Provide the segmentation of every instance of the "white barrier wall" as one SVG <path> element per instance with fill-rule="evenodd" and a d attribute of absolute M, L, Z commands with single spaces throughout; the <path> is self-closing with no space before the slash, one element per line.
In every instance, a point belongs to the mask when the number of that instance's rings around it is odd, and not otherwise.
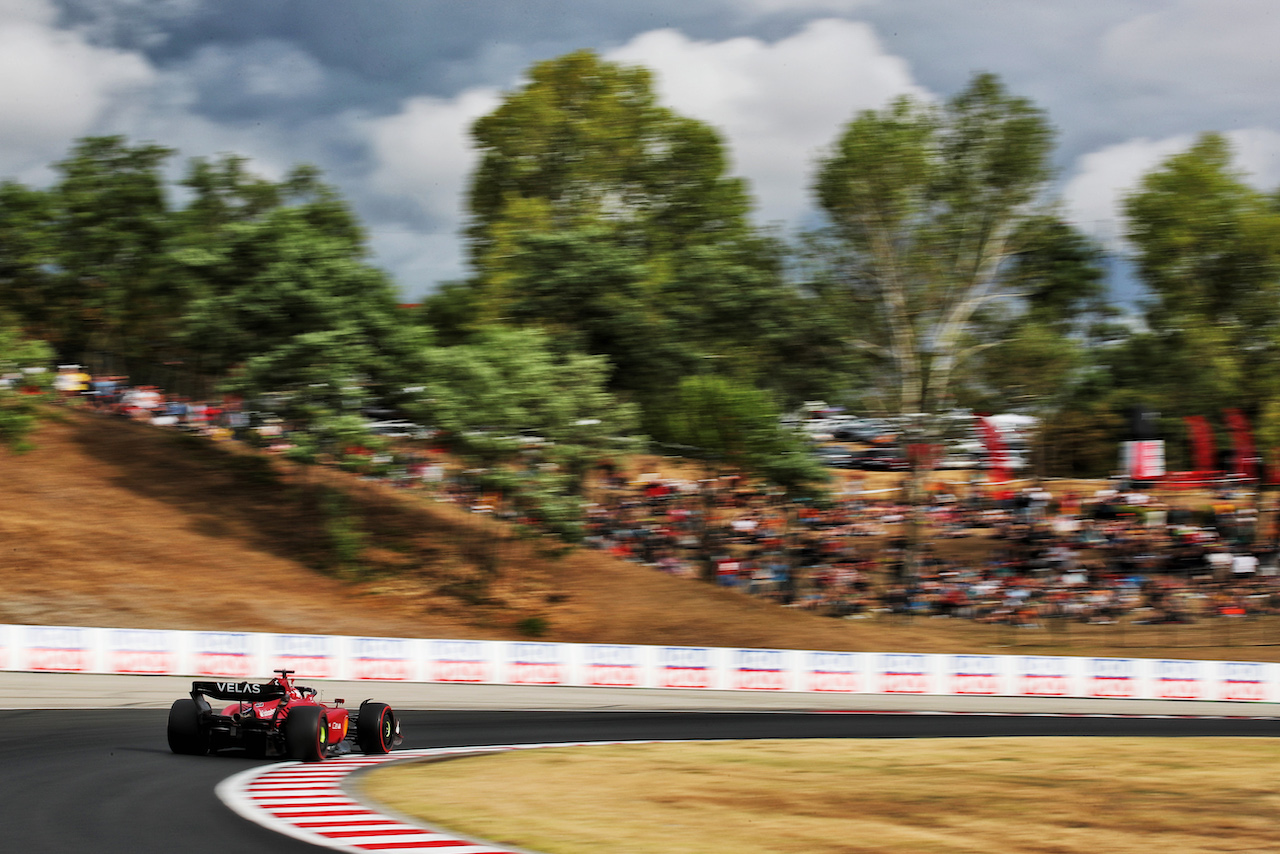
<path fill-rule="evenodd" d="M 418 682 L 550 685 L 863 694 L 913 694 L 1215 700 L 1280 702 L 1280 665 L 1270 663 L 1046 656 L 955 655 L 545 643 L 530 641 L 486 641 L 8 625 L 0 624 L 0 670 L 201 676 L 265 679 L 276 669 L 293 669 L 300 678 Z"/>

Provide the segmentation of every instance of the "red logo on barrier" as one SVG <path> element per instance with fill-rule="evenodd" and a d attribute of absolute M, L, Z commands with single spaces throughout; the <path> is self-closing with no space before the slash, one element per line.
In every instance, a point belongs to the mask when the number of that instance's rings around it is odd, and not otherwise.
<path fill-rule="evenodd" d="M 108 671 L 121 674 L 147 674 L 154 675 L 172 673 L 176 670 L 176 655 L 170 652 L 152 651 L 131 651 L 120 650 L 109 653 Z"/>
<path fill-rule="evenodd" d="M 785 690 L 786 684 L 786 675 L 783 671 L 771 670 L 751 670 L 741 669 L 735 671 L 732 682 L 735 689 L 748 690 L 779 691 Z"/>
<path fill-rule="evenodd" d="M 953 688 L 955 694 L 964 695 L 994 695 L 999 693 L 999 679 L 996 675 L 988 674 L 956 674 L 953 678 Z"/>
<path fill-rule="evenodd" d="M 354 659 L 352 663 L 352 677 L 359 680 L 408 681 L 412 678 L 412 661 L 400 659 Z"/>
<path fill-rule="evenodd" d="M 1130 698 L 1136 696 L 1136 680 L 1126 677 L 1093 677 L 1091 696 L 1102 698 Z"/>
<path fill-rule="evenodd" d="M 250 656 L 232 653 L 197 653 L 194 657 L 194 668 L 196 675 L 226 676 L 231 677 L 248 678 L 254 674 Z"/>
<path fill-rule="evenodd" d="M 662 687 L 679 688 L 693 688 L 702 689 L 709 688 L 711 683 L 710 672 L 704 668 L 691 668 L 667 667 L 662 669 L 660 682 Z"/>
<path fill-rule="evenodd" d="M 639 668 L 622 665 L 589 665 L 587 669 L 587 680 L 589 685 L 604 687 L 638 687 L 640 683 L 640 673 Z"/>
<path fill-rule="evenodd" d="M 562 666 L 554 663 L 522 662 L 513 662 L 511 666 L 511 682 L 515 684 L 549 685 L 562 684 L 564 680 Z"/>
<path fill-rule="evenodd" d="M 882 673 L 882 689 L 884 693 L 920 694 L 928 692 L 928 679 L 925 674 L 917 673 Z"/>
<path fill-rule="evenodd" d="M 490 669 L 488 663 L 483 661 L 436 661 L 434 668 L 433 680 L 441 682 L 472 683 L 481 683 L 490 681 L 489 673 Z"/>
<path fill-rule="evenodd" d="M 1066 696 L 1068 692 L 1068 678 L 1064 675 L 1037 675 L 1035 676 L 1024 676 L 1021 681 L 1021 694 L 1025 696 L 1048 696 L 1053 697 Z"/>
<path fill-rule="evenodd" d="M 1201 681 L 1194 679 L 1163 679 L 1158 682 L 1157 694 L 1160 699 L 1202 699 L 1204 695 L 1204 687 Z"/>
<path fill-rule="evenodd" d="M 302 678 L 327 678 L 334 675 L 331 659 L 327 656 L 278 656 L 275 663 L 280 667 L 272 666 L 273 670 L 281 668 L 294 670 L 297 677 Z"/>
<path fill-rule="evenodd" d="M 809 690 L 815 692 L 827 692 L 854 693 L 860 691 L 860 679 L 858 674 L 842 672 L 811 672 L 809 676 Z"/>
<path fill-rule="evenodd" d="M 1265 701 L 1265 685 L 1260 682 L 1225 682 L 1222 687 L 1222 694 L 1221 699 L 1225 700 L 1248 701 Z"/>
<path fill-rule="evenodd" d="M 37 648 L 28 650 L 28 668 L 34 671 L 52 671 L 83 672 L 92 669 L 92 654 L 89 650 L 81 649 L 64 649 Z"/>

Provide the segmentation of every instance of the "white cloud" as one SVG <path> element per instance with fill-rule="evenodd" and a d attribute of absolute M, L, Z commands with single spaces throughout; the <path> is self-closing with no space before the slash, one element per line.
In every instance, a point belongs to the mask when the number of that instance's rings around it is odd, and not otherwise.
<path fill-rule="evenodd" d="M 423 214 L 434 220 L 456 222 L 461 213 L 462 193 L 477 158 L 469 138 L 470 125 L 477 119 L 495 109 L 501 100 L 498 91 L 491 89 L 471 89 L 451 99 L 419 97 L 406 100 L 398 114 L 369 121 L 369 132 L 376 163 L 372 176 L 374 187 L 384 194 L 410 197 Z"/>
<path fill-rule="evenodd" d="M 1145 85 L 1152 97 L 1175 95 L 1200 106 L 1200 102 L 1243 106 L 1275 102 L 1280 84 L 1280 63 L 1275 62 L 1275 46 L 1280 40 L 1280 6 L 1271 0 L 1176 0 L 1151 13 L 1136 16 L 1112 28 L 1102 40 L 1102 71 L 1119 79 Z"/>
<path fill-rule="evenodd" d="M 849 14 L 870 6 L 876 5 L 879 0 L 739 0 L 740 4 L 749 14 L 766 15 L 781 13 Z"/>
<path fill-rule="evenodd" d="M 840 128 L 859 110 L 880 107 L 899 93 L 927 94 L 913 84 L 905 62 L 884 52 L 868 25 L 826 19 L 812 23 L 794 35 L 773 43 L 743 37 L 719 42 L 694 41 L 673 30 L 651 31 L 606 54 L 610 60 L 653 68 L 661 102 L 681 113 L 713 124 L 726 135 L 737 173 L 748 178 L 761 202 L 761 219 L 794 223 L 809 212 L 807 188 L 818 151 L 835 140 Z M 399 208 L 403 214 L 371 223 L 374 247 L 383 263 L 394 270 L 407 294 L 416 297 L 439 281 L 463 274 L 462 246 L 459 234 L 464 215 L 466 183 L 477 161 L 469 136 L 470 124 L 499 106 L 502 94 L 494 89 L 470 89 L 452 98 L 417 97 L 406 100 L 396 114 L 360 121 L 372 152 L 371 185 L 385 208 Z"/>
<path fill-rule="evenodd" d="M 46 26 L 53 24 L 57 16 L 57 11 L 48 0 L 0 0 L 0 22 L 12 24 L 21 22 Z"/>
<path fill-rule="evenodd" d="M 397 114 L 363 121 L 363 132 L 369 140 L 373 158 L 371 188 L 383 197 L 381 202 L 404 211 L 404 216 L 384 218 L 381 224 L 371 224 L 373 245 L 383 264 L 394 270 L 401 288 L 412 298 L 417 298 L 443 280 L 460 278 L 464 271 L 460 233 L 466 185 L 478 159 L 469 139 L 471 123 L 498 107 L 501 95 L 494 89 L 470 89 L 451 99 L 418 97 L 406 100 Z"/>
<path fill-rule="evenodd" d="M 1062 194 L 1071 220 L 1084 230 L 1114 250 L 1124 248 L 1122 210 L 1124 197 L 1136 189 L 1143 176 L 1157 168 L 1167 159 L 1190 148 L 1195 143 L 1196 135 L 1184 134 L 1156 140 L 1133 139 L 1095 151 L 1079 158 L 1074 174 L 1064 186 Z M 1280 182 L 1280 133 L 1266 129 L 1247 129 L 1225 133 L 1235 152 L 1235 164 L 1244 174 L 1247 181 L 1259 189 L 1272 191 Z"/>
<path fill-rule="evenodd" d="M 38 173 L 51 162 L 63 156 L 72 139 L 93 131 L 123 97 L 152 85 L 155 77 L 152 67 L 138 54 L 90 45 L 74 32 L 53 29 L 46 4 L 7 1 L 0 9 L 0 119 L 0 174 L 27 177 Z"/>
<path fill-rule="evenodd" d="M 424 295 L 432 293 L 440 283 L 461 278 L 463 271 L 462 245 L 456 233 L 440 231 L 425 232 L 404 228 L 384 228 L 374 224 L 370 232 L 370 244 L 377 257 L 377 265 L 394 273 L 394 280 L 406 301 L 420 301 Z"/>
<path fill-rule="evenodd" d="M 201 48 L 184 72 L 192 79 L 201 81 L 205 87 L 215 86 L 231 96 L 267 97 L 281 99 L 291 99 L 319 92 L 324 84 L 324 69 L 309 55 L 289 44 L 273 40 L 261 40 L 245 45 L 228 46 L 217 45 Z"/>
<path fill-rule="evenodd" d="M 906 61 L 885 52 L 871 27 L 859 22 L 829 19 L 812 22 L 792 36 L 770 43 L 748 37 L 716 42 L 691 40 L 676 30 L 666 29 L 645 33 L 607 55 L 609 59 L 654 69 L 661 102 L 682 114 L 708 122 L 726 134 L 737 174 L 748 177 L 759 201 L 761 220 L 797 222 L 810 210 L 808 188 L 819 152 L 834 141 L 841 128 L 860 110 L 881 107 L 900 94 L 928 95 L 913 82 Z"/>
<path fill-rule="evenodd" d="M 1226 133 L 1236 153 L 1235 163 L 1245 172 L 1250 183 L 1257 188 L 1266 191 L 1273 191 L 1280 186 L 1280 132 L 1262 128 L 1251 128 Z"/>
<path fill-rule="evenodd" d="M 1194 140 L 1192 136 L 1180 136 L 1159 140 L 1133 139 L 1087 154 L 1078 159 L 1074 175 L 1065 184 L 1062 194 L 1070 218 L 1077 226 L 1113 249 L 1118 248 L 1122 240 L 1121 206 L 1125 195 L 1134 189 L 1143 175 L 1171 156 L 1188 148 Z"/>

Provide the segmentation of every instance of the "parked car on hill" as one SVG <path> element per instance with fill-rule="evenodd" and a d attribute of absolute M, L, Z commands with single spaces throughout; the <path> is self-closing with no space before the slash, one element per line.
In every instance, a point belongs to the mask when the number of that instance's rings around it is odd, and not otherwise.
<path fill-rule="evenodd" d="M 814 454 L 819 463 L 827 467 L 840 468 L 850 468 L 856 454 L 842 447 L 829 445 L 822 445 L 814 449 Z"/>
<path fill-rule="evenodd" d="M 850 467 L 865 470 L 892 471 L 906 471 L 909 467 L 909 461 L 897 449 L 885 447 L 874 447 L 855 454 Z"/>

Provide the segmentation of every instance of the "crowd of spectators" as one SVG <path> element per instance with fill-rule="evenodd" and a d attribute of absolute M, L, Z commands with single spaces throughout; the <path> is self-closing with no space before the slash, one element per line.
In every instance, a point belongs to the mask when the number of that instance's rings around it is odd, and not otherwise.
<path fill-rule="evenodd" d="M 610 465 L 599 470 L 585 522 L 585 545 L 678 577 L 713 577 L 716 583 L 789 606 L 837 617 L 941 617 L 1037 628 L 1058 620 L 1107 624 L 1126 617 L 1132 622 L 1189 622 L 1208 616 L 1280 615 L 1280 575 L 1272 531 L 1260 537 L 1258 512 L 1245 494 L 1218 493 L 1209 506 L 1193 511 L 1165 504 L 1147 491 L 1104 489 L 1086 495 L 1029 485 L 1016 493 L 991 496 L 974 487 L 959 495 L 955 485 L 934 489 L 920 517 L 921 548 L 906 549 L 911 509 L 897 501 L 897 491 L 848 491 L 823 504 L 791 501 L 735 478 L 695 479 L 625 474 Z M 252 418 L 236 399 L 190 400 L 148 385 L 132 386 L 125 377 L 90 377 L 77 369 L 62 371 L 56 390 L 101 412 L 223 439 L 250 438 L 268 450 L 285 451 L 290 445 L 287 426 L 272 418 Z M 436 497 L 478 512 L 510 515 L 443 454 L 415 445 L 382 452 L 368 472 L 403 486 L 425 487 Z"/>
<path fill-rule="evenodd" d="M 944 490 L 934 492 L 920 522 L 923 543 L 910 567 L 906 539 L 910 509 L 882 495 L 846 495 L 827 506 L 781 504 L 776 496 L 722 485 L 706 496 L 707 484 L 649 480 L 615 487 L 589 514 L 589 545 L 682 577 L 713 573 L 718 583 L 791 606 L 839 617 L 944 617 L 1033 628 L 1061 620 L 1110 625 L 1124 617 L 1136 623 L 1183 623 L 1206 617 L 1280 614 L 1280 579 L 1275 548 L 1256 548 L 1258 515 L 1245 494 L 1218 494 L 1213 505 L 1195 513 L 1165 505 L 1146 492 L 1103 489 L 1086 497 L 1030 486 L 1014 495 L 988 499 L 978 492 L 963 498 Z"/>

